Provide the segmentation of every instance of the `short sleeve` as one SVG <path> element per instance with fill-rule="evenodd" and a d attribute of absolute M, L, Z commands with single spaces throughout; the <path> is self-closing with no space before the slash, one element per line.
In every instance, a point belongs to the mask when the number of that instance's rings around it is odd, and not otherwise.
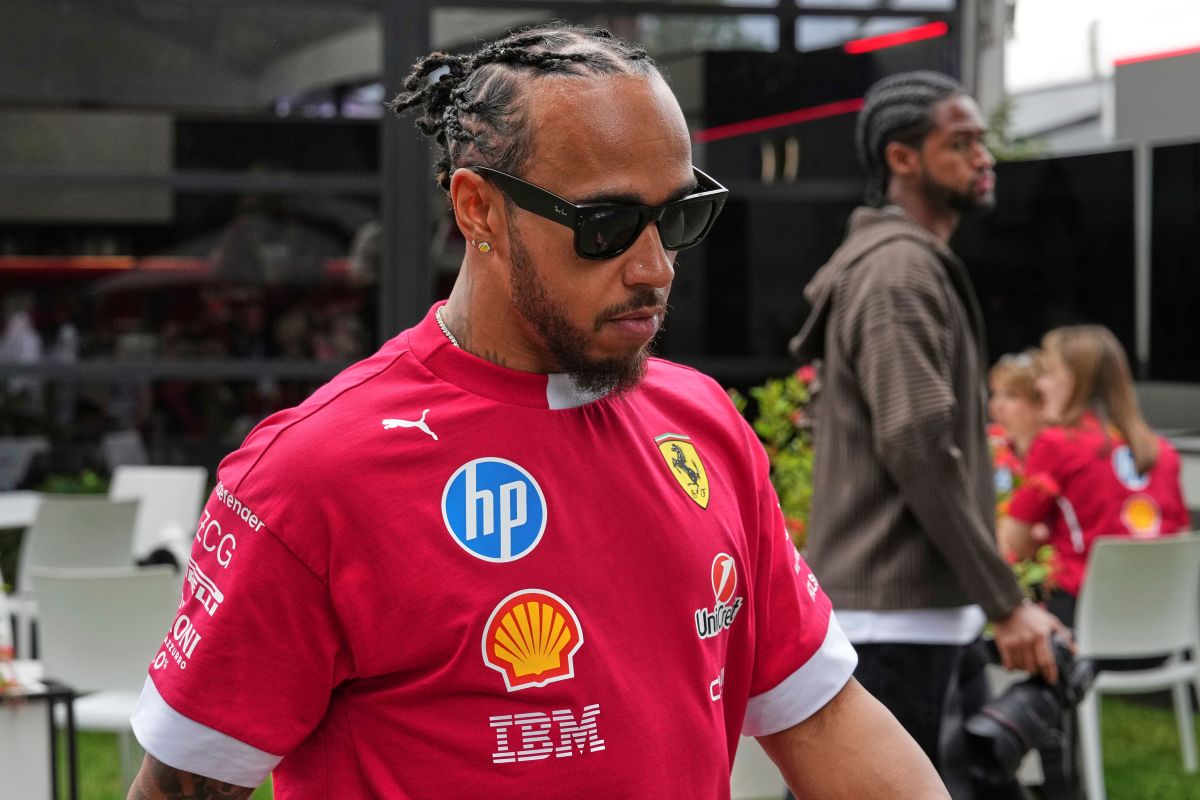
<path fill-rule="evenodd" d="M 1054 441 L 1040 433 L 1032 442 L 1025 462 L 1025 478 L 1015 492 L 1007 513 L 1015 519 L 1030 524 L 1044 521 L 1051 513 L 1061 492 L 1061 487 L 1058 473 L 1061 466 L 1061 454 L 1057 453 Z"/>
<path fill-rule="evenodd" d="M 288 548 L 258 513 L 255 498 L 237 496 L 220 483 L 201 514 L 187 568 L 181 605 L 150 667 L 149 677 L 133 719 L 134 733 L 147 752 L 172 767 L 245 786 L 255 786 L 316 727 L 324 715 L 333 689 L 346 675 L 348 661 L 326 584 Z"/>
<path fill-rule="evenodd" d="M 742 735 L 761 736 L 781 731 L 805 720 L 832 699 L 847 684 L 857 664 L 857 655 L 834 617 L 831 603 L 789 536 L 773 488 L 768 484 L 760 490 L 759 509 L 762 542 L 758 552 L 754 598 L 756 610 L 755 665 Z"/>

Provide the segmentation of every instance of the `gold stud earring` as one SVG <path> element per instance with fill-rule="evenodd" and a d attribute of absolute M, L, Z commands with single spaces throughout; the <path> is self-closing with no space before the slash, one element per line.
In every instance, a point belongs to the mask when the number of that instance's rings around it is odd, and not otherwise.
<path fill-rule="evenodd" d="M 485 242 L 480 242 L 476 245 L 479 252 L 485 254 L 490 252 L 492 248 L 488 242 L 484 241 Z"/>

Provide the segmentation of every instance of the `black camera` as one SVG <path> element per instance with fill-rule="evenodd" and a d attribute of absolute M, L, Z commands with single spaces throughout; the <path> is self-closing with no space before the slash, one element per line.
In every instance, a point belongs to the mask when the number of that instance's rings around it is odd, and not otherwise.
<path fill-rule="evenodd" d="M 1064 715 L 1082 699 L 1095 678 L 1096 666 L 1092 659 L 1076 659 L 1067 643 L 1056 635 L 1052 639 L 1052 647 L 1058 670 L 1058 682 L 1052 686 L 1039 675 L 1035 675 L 1010 687 L 1001 695 L 984 706 L 965 723 L 972 768 L 978 777 L 996 783 L 1012 778 L 1025 755 L 1031 748 L 1060 744 L 1064 729 Z"/>

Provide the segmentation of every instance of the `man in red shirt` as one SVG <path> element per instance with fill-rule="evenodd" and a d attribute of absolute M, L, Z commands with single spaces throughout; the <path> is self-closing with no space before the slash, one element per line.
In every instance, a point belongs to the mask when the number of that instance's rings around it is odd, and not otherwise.
<path fill-rule="evenodd" d="M 243 797 L 272 770 L 277 798 L 545 797 L 726 797 L 738 735 L 756 735 L 798 794 L 827 798 L 946 798 L 933 767 L 893 718 L 851 678 L 856 658 L 816 580 L 788 539 L 760 446 L 718 385 L 694 371 L 647 356 L 666 309 L 676 251 L 700 242 L 719 213 L 726 190 L 692 165 L 688 130 L 678 103 L 645 53 L 597 31 L 555 26 L 519 32 L 470 56 L 434 55 L 419 63 L 396 107 L 423 106 L 422 128 L 445 146 L 437 169 L 469 247 L 449 302 L 317 391 L 309 401 L 266 419 L 218 469 L 219 484 L 199 524 L 182 605 L 152 665 L 133 725 L 148 754 L 130 798 Z"/>

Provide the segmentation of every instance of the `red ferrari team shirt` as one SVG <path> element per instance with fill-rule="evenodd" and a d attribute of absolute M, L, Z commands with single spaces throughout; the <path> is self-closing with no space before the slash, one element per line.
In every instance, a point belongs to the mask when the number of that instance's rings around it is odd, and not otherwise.
<path fill-rule="evenodd" d="M 512 372 L 457 349 L 442 335 L 431 315 L 323 387 L 301 406 L 269 416 L 219 468 L 217 486 L 199 521 L 180 608 L 153 662 L 133 724 L 146 751 L 170 766 L 246 786 L 256 786 L 272 769 L 279 800 L 323 798 L 558 797 L 726 797 L 737 736 L 777 732 L 809 717 L 845 686 L 857 661 L 819 585 L 787 537 L 761 448 L 720 387 L 690 369 L 653 359 L 641 387 L 616 396 L 582 398 L 566 377 Z"/>
<path fill-rule="evenodd" d="M 1051 427 L 1040 432 L 1032 443 L 1025 463 L 1025 478 L 1015 492 L 1008 511 L 1012 517 L 1030 524 L 1045 522 L 1051 525 L 1050 543 L 1055 549 L 1055 583 L 1069 594 L 1077 595 L 1083 582 L 1086 563 L 1092 542 L 1099 536 L 1126 536 L 1147 538 L 1188 529 L 1190 519 L 1181 493 L 1179 455 L 1165 439 L 1159 439 L 1159 457 L 1149 473 L 1139 475 L 1130 448 L 1115 431 L 1107 432 L 1094 415 L 1088 413 L 1075 428 Z"/>

